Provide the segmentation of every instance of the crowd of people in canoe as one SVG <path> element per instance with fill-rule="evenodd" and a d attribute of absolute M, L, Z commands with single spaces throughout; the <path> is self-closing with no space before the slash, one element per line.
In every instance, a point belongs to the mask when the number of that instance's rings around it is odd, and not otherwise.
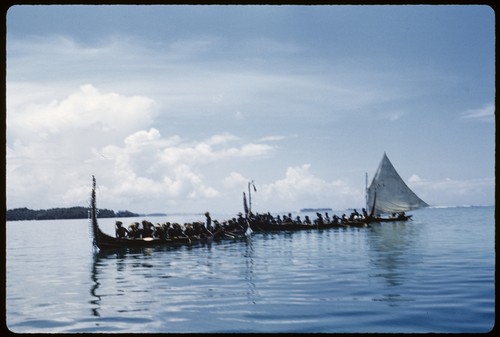
<path fill-rule="evenodd" d="M 355 210 L 348 218 L 344 213 L 341 218 L 334 214 L 330 219 L 328 212 L 325 212 L 324 216 L 318 212 L 316 214 L 316 219 L 311 220 L 309 216 L 305 215 L 303 220 L 298 214 L 294 219 L 291 213 L 286 214 L 282 216 L 278 215 L 274 218 L 270 213 L 264 214 L 258 214 L 253 217 L 254 221 L 256 221 L 260 223 L 264 223 L 272 225 L 309 225 L 318 227 L 318 226 L 334 224 L 340 225 L 343 224 L 347 225 L 350 222 L 360 219 L 360 214 Z"/>
<path fill-rule="evenodd" d="M 249 219 L 252 230 L 270 230 L 274 229 L 279 230 L 280 228 L 299 229 L 307 229 L 308 227 L 320 229 L 323 228 L 348 227 L 366 227 L 368 224 L 381 218 L 375 217 L 367 212 L 365 208 L 363 208 L 360 214 L 355 208 L 348 217 L 345 213 L 340 217 L 335 214 L 331 216 L 326 211 L 324 215 L 318 212 L 317 211 L 315 220 L 311 220 L 309 216 L 305 215 L 303 220 L 298 214 L 294 219 L 291 214 L 274 217 L 270 213 L 251 215 Z M 405 212 L 391 214 L 393 217 L 388 219 L 401 220 L 406 219 Z"/>
<path fill-rule="evenodd" d="M 116 238 L 127 239 L 136 239 L 143 238 L 162 239 L 195 238 L 200 239 L 226 237 L 234 237 L 243 234 L 246 230 L 248 226 L 246 219 L 240 214 L 238 218 L 234 218 L 220 223 L 216 220 L 212 221 L 210 214 L 206 211 L 205 215 L 206 219 L 205 223 L 201 221 L 181 224 L 168 222 L 154 224 L 150 221 L 144 220 L 141 222 L 133 222 L 126 229 L 121 221 L 116 221 L 115 226 L 115 234 Z"/>
<path fill-rule="evenodd" d="M 305 215 L 303 220 L 298 214 L 294 219 L 291 213 L 283 215 L 273 216 L 270 212 L 262 214 L 251 212 L 245 216 L 240 212 L 237 218 L 230 219 L 221 223 L 216 220 L 212 220 L 209 212 L 204 213 L 206 218 L 205 222 L 200 221 L 196 222 L 180 224 L 167 222 L 162 224 L 158 223 L 154 224 L 146 220 L 131 223 L 126 229 L 121 221 L 116 221 L 116 237 L 133 239 L 142 238 L 169 239 L 180 238 L 194 238 L 203 239 L 207 238 L 232 237 L 244 234 L 249 227 L 254 231 L 298 229 L 305 229 L 309 228 L 314 229 L 357 226 L 358 227 L 365 227 L 374 218 L 363 208 L 360 214 L 355 208 L 348 217 L 345 213 L 340 216 L 334 215 L 330 216 L 327 211 L 323 214 L 317 212 L 315 219 L 311 220 L 309 216 Z M 404 212 L 392 214 L 393 219 L 404 219 L 406 216 Z"/>

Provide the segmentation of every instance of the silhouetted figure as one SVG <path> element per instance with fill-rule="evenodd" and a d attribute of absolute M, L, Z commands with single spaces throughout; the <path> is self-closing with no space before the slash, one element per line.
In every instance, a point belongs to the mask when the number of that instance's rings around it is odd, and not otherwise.
<path fill-rule="evenodd" d="M 324 221 L 322 216 L 321 213 L 316 213 L 317 217 L 316 221 L 315 222 L 318 227 L 322 226 L 324 225 Z"/>
<path fill-rule="evenodd" d="M 141 238 L 141 235 L 142 231 L 139 227 L 139 223 L 137 222 L 136 222 L 129 225 L 129 237 L 132 238 Z"/>
<path fill-rule="evenodd" d="M 213 231 L 213 228 L 211 222 L 212 224 L 212 220 L 208 211 L 205 213 L 206 221 L 206 227 L 209 231 Z"/>
<path fill-rule="evenodd" d="M 143 227 L 142 231 L 142 237 L 144 238 L 148 237 L 149 238 L 153 237 L 154 230 L 154 226 L 151 222 L 144 220 L 142 222 Z"/>
<path fill-rule="evenodd" d="M 364 218 L 368 218 L 369 216 L 365 208 L 362 208 L 362 213 Z"/>
<path fill-rule="evenodd" d="M 121 225 L 124 224 L 120 221 L 116 221 L 115 226 L 115 236 L 118 238 L 125 238 L 128 236 L 129 232 L 126 228 Z"/>

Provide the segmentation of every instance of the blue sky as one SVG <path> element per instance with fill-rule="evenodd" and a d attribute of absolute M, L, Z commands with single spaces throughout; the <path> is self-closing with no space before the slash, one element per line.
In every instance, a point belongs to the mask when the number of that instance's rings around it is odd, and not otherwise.
<path fill-rule="evenodd" d="M 337 209 L 364 206 L 365 172 L 371 179 L 385 151 L 406 183 L 427 203 L 438 206 L 465 205 L 493 205 L 495 180 L 494 57 L 494 12 L 489 6 L 167 6 L 14 6 L 7 12 L 7 207 L 51 208 L 87 204 L 92 174 L 98 179 L 100 207 L 141 212 L 195 212 L 234 213 L 242 210 L 242 193 L 253 179 L 258 190 L 252 197 L 254 211 L 292 211 L 307 207 L 330 207 Z"/>

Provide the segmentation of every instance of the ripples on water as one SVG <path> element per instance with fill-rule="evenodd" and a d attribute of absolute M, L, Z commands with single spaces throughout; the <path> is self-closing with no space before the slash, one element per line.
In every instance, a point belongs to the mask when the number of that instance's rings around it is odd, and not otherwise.
<path fill-rule="evenodd" d="M 7 223 L 7 326 L 14 332 L 342 332 L 486 332 L 492 328 L 494 321 L 494 239 L 493 208 L 478 210 L 422 210 L 414 213 L 414 222 L 374 225 L 370 228 L 336 229 L 287 233 L 255 233 L 245 240 L 196 245 L 191 247 L 162 248 L 97 252 L 91 250 L 85 221 L 67 221 Z M 103 220 L 101 226 L 110 234 L 114 220 Z M 59 240 L 53 233 L 64 230 L 66 240 Z M 26 228 L 35 231 L 36 236 L 26 236 Z"/>

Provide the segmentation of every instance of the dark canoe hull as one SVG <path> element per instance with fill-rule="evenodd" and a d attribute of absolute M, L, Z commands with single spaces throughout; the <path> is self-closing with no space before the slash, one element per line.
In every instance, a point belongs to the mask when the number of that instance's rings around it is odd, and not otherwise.
<path fill-rule="evenodd" d="M 315 225 L 293 224 L 275 224 L 259 222 L 250 222 L 250 227 L 253 231 L 257 232 L 278 231 L 288 231 L 309 230 L 315 230 L 319 228 Z"/>
<path fill-rule="evenodd" d="M 203 239 L 183 237 L 179 238 L 172 239 L 144 238 L 133 239 L 125 238 L 116 238 L 108 235 L 104 233 L 97 227 L 98 231 L 94 237 L 94 244 L 100 249 L 134 248 L 140 248 L 149 247 L 171 245 L 169 246 L 182 245 L 190 245 L 195 243 L 206 242 L 209 240 L 207 239 Z"/>
<path fill-rule="evenodd" d="M 94 244 L 101 250 L 125 248 L 141 248 L 163 246 L 193 245 L 207 243 L 214 241 L 227 240 L 237 240 L 246 238 L 245 232 L 226 232 L 214 237 L 180 237 L 164 239 L 154 238 L 140 238 L 136 239 L 128 238 L 116 238 L 102 232 L 96 223 L 94 228 L 98 230 L 94 234 Z"/>
<path fill-rule="evenodd" d="M 378 217 L 366 219 L 363 220 L 367 222 L 368 223 L 378 223 L 397 222 L 403 222 L 407 221 L 412 220 L 412 215 L 406 215 L 402 217 L 390 217 L 386 218 Z"/>
<path fill-rule="evenodd" d="M 343 228 L 351 226 L 366 226 L 366 224 L 359 223 L 347 224 L 336 224 L 332 223 L 320 225 L 296 224 L 274 224 L 262 222 L 255 221 L 250 223 L 251 231 L 258 232 L 283 231 L 289 231 L 312 230 L 319 230 L 335 228 Z"/>
<path fill-rule="evenodd" d="M 412 215 L 408 215 L 403 217 L 395 217 L 381 218 L 383 217 L 368 218 L 356 220 L 349 220 L 338 223 L 328 223 L 320 225 L 312 225 L 292 223 L 293 224 L 275 224 L 264 222 L 254 221 L 250 221 L 250 226 L 253 232 L 284 231 L 314 230 L 318 230 L 336 228 L 359 227 L 368 227 L 372 223 L 404 222 L 405 221 L 411 220 Z"/>

